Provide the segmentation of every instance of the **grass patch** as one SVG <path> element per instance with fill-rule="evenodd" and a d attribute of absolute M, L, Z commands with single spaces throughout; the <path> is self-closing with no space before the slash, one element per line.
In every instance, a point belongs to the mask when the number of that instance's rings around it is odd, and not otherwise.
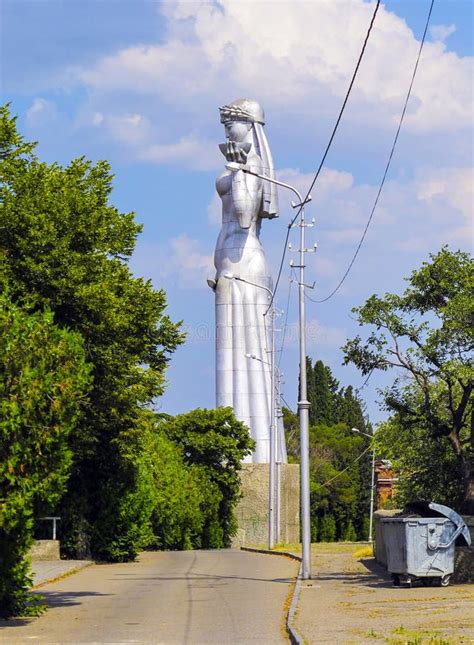
<path fill-rule="evenodd" d="M 365 546 L 358 549 L 352 554 L 354 558 L 361 559 L 359 558 L 373 557 L 374 555 L 374 550 L 372 545 L 368 545 L 370 546 Z"/>
<path fill-rule="evenodd" d="M 390 637 L 386 639 L 388 643 L 395 644 L 403 643 L 405 645 L 452 645 L 461 642 L 457 639 L 454 641 L 435 631 L 421 631 L 408 629 L 401 625 L 401 626 L 392 630 L 393 637 Z"/>

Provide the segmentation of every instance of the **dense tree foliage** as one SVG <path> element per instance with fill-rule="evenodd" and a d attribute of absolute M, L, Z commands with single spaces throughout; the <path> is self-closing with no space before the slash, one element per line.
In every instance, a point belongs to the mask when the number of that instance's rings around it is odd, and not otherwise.
<path fill-rule="evenodd" d="M 143 548 L 179 549 L 228 546 L 235 529 L 234 508 L 239 496 L 240 460 L 254 448 L 247 428 L 235 419 L 231 409 L 199 410 L 174 418 L 152 412 L 153 400 L 164 391 L 164 371 L 173 350 L 184 340 L 179 327 L 165 315 L 166 299 L 163 290 L 155 291 L 149 282 L 133 277 L 127 264 L 140 229 L 131 214 L 120 214 L 109 202 L 113 180 L 107 163 L 77 159 L 66 167 L 41 163 L 34 153 L 34 144 L 26 143 L 18 132 L 6 106 L 0 110 L 0 346 L 0 368 L 3 377 L 0 460 L 0 604 L 3 617 L 27 612 L 28 565 L 25 555 L 31 542 L 34 515 L 60 514 L 62 551 L 71 556 L 91 556 L 110 561 L 129 561 Z"/>
<path fill-rule="evenodd" d="M 82 158 L 73 161 L 66 167 L 41 163 L 34 154 L 34 145 L 25 143 L 5 106 L 0 113 L 1 204 L 0 221 L 0 245 L 2 274 L 14 301 L 31 300 L 38 311 L 50 307 L 56 324 L 77 331 L 84 340 L 88 361 L 92 365 L 93 385 L 88 400 L 69 437 L 73 458 L 67 493 L 61 502 L 60 511 L 66 536 L 64 543 L 69 553 L 83 556 L 91 553 L 109 559 L 132 558 L 142 540 L 141 530 L 142 496 L 136 450 L 140 449 L 139 430 L 143 422 L 144 407 L 163 391 L 165 367 L 171 353 L 182 340 L 179 328 L 165 315 L 166 299 L 163 290 L 155 291 L 149 281 L 133 277 L 127 263 L 141 227 L 135 223 L 133 213 L 122 214 L 108 202 L 112 187 L 112 177 L 107 162 L 93 164 Z"/>
<path fill-rule="evenodd" d="M 399 374 L 392 385 L 382 393 L 385 407 L 393 416 L 381 435 L 386 438 L 384 444 L 388 449 L 395 433 L 401 435 L 391 453 L 402 475 L 401 486 L 406 491 L 424 491 L 427 497 L 432 497 L 428 483 L 426 451 L 432 451 L 433 461 L 441 470 L 432 476 L 445 481 L 454 498 L 444 500 L 458 506 L 457 484 L 462 481 L 461 509 L 474 514 L 474 486 L 473 479 L 474 457 L 474 381 L 473 360 L 474 334 L 473 263 L 468 253 L 443 249 L 410 275 L 407 288 L 402 295 L 386 293 L 382 298 L 373 294 L 361 308 L 355 309 L 360 325 L 370 325 L 373 329 L 365 341 L 359 335 L 345 345 L 346 362 L 352 362 L 366 375 L 376 369 L 385 370 L 395 367 Z M 409 448 L 413 438 L 413 444 L 423 444 L 425 449 L 415 452 Z M 433 494 L 437 490 L 433 482 Z M 408 448 L 406 459 L 403 453 Z"/>
<path fill-rule="evenodd" d="M 310 486 L 312 537 L 313 541 L 324 541 L 366 539 L 368 531 L 368 518 L 370 491 L 371 457 L 368 438 L 351 432 L 351 427 L 370 434 L 371 428 L 365 417 L 362 403 L 351 386 L 341 387 L 332 374 L 331 369 L 319 360 L 313 364 L 308 356 L 306 361 L 308 392 L 310 407 Z M 299 460 L 299 418 L 289 410 L 284 408 L 284 421 L 290 460 Z"/>
<path fill-rule="evenodd" d="M 210 515 L 207 521 L 206 534 L 203 546 L 214 547 L 230 546 L 230 541 L 237 528 L 233 511 L 240 495 L 240 482 L 239 475 L 242 459 L 254 449 L 254 441 L 250 438 L 248 428 L 242 423 L 236 420 L 231 408 L 219 408 L 215 410 L 195 410 L 187 414 L 183 414 L 162 423 L 159 427 L 171 440 L 182 447 L 186 463 L 200 469 L 204 481 L 209 481 L 210 489 L 216 487 L 219 502 L 217 516 Z"/>
<path fill-rule="evenodd" d="M 28 605 L 29 563 L 25 556 L 33 540 L 33 516 L 35 505 L 39 503 L 55 504 L 64 491 L 72 457 L 68 442 L 68 438 L 76 423 L 91 383 L 82 338 L 76 333 L 57 327 L 53 322 L 53 314 L 48 311 L 34 313 L 13 303 L 5 291 L 0 297 L 0 370 L 2 377 L 2 395 L 0 401 L 0 618 L 34 610 Z"/>
<path fill-rule="evenodd" d="M 415 500 L 431 500 L 460 510 L 463 499 L 463 484 L 456 461 L 455 455 L 445 438 L 436 436 L 428 427 L 421 425 L 406 424 L 405 419 L 398 414 L 394 414 L 378 428 L 375 437 L 378 452 L 391 461 L 393 468 L 397 474 L 397 485 L 392 503 L 402 509 L 407 502 Z"/>

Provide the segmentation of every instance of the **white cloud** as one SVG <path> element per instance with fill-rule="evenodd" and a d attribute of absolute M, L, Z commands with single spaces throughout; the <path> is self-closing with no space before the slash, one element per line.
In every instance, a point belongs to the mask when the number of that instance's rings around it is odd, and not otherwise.
<path fill-rule="evenodd" d="M 182 289 L 208 289 L 206 279 L 215 274 L 213 262 L 213 255 L 202 252 L 200 242 L 183 234 L 171 239 L 164 245 L 139 244 L 134 258 L 133 267 L 136 274 L 157 278 L 160 284 L 165 284 L 166 288 L 175 287 Z"/>
<path fill-rule="evenodd" d="M 456 27 L 454 24 L 446 25 L 441 24 L 439 25 L 434 25 L 430 27 L 430 34 L 433 40 L 443 42 L 451 35 L 456 32 Z"/>
<path fill-rule="evenodd" d="M 472 247 L 474 243 L 474 168 L 438 168 L 422 172 L 416 183 L 416 192 L 418 199 L 426 204 L 428 211 L 444 221 L 446 232 L 446 242 L 460 245 L 464 247 Z"/>
<path fill-rule="evenodd" d="M 401 178 L 389 179 L 386 183 L 359 257 L 353 270 L 362 272 L 359 276 L 359 284 L 365 280 L 371 283 L 380 276 L 373 275 L 370 257 L 386 258 L 385 266 L 396 266 L 400 259 L 397 254 L 424 254 L 437 249 L 447 243 L 455 247 L 470 248 L 473 240 L 473 170 L 467 167 L 451 168 L 427 167 L 422 168 L 411 178 Z M 362 183 L 356 183 L 350 174 L 327 169 L 321 175 L 314 192 L 315 198 L 307 208 L 307 218 L 316 213 L 316 226 L 307 233 L 307 247 L 316 240 L 318 244 L 318 250 L 315 256 L 307 256 L 309 275 L 316 277 L 316 299 L 326 295 L 342 276 L 361 238 L 374 202 L 378 186 Z M 305 194 L 313 176 L 298 173 L 295 169 L 286 169 L 280 176 Z M 293 233 L 294 245 L 297 249 L 297 234 Z M 341 293 L 347 293 L 348 282 L 342 288 Z M 283 212 L 290 208 L 284 204 Z M 281 202 L 285 192 L 280 192 Z"/>
<path fill-rule="evenodd" d="M 222 203 L 217 193 L 214 193 L 213 197 L 208 205 L 207 209 L 208 219 L 208 223 L 212 226 L 220 226 L 222 221 Z"/>
<path fill-rule="evenodd" d="M 315 318 L 311 318 L 307 320 L 306 329 L 306 339 L 308 351 L 316 351 L 320 352 L 325 349 L 329 348 L 333 349 L 341 347 L 345 342 L 347 338 L 347 333 L 345 329 L 334 326 L 329 327 L 323 324 Z M 284 347 L 296 347 L 299 343 L 299 322 L 291 322 L 286 326 Z"/>
<path fill-rule="evenodd" d="M 39 126 L 44 125 L 57 118 L 57 110 L 56 105 L 52 102 L 40 97 L 34 99 L 32 104 L 26 111 L 26 117 L 27 121 L 30 126 Z"/>
<path fill-rule="evenodd" d="M 96 92 L 127 91 L 159 98 L 167 106 L 196 116 L 240 94 L 258 96 L 262 103 L 273 110 L 298 111 L 303 124 L 313 120 L 315 105 L 320 115 L 333 114 L 345 92 L 373 11 L 373 4 L 361 0 L 341 1 L 298 2 L 297 11 L 293 2 L 238 2 L 227 0 L 193 3 L 182 1 L 159 4 L 168 21 L 168 36 L 162 44 L 131 46 L 101 60 L 93 67 L 79 71 L 79 79 Z M 381 6 L 346 116 L 356 122 L 369 116 L 372 122 L 391 127 L 398 118 L 419 47 L 418 42 L 404 20 Z M 471 122 L 471 91 L 472 59 L 447 52 L 439 37 L 449 35 L 451 28 L 439 25 L 433 28 L 439 40 L 426 43 L 405 126 L 413 131 L 424 132 L 439 128 L 454 130 L 464 127 Z"/>
<path fill-rule="evenodd" d="M 98 126 L 102 124 L 104 120 L 104 117 L 102 113 L 98 112 L 97 112 L 93 115 L 92 119 L 92 123 L 94 126 Z"/>
<path fill-rule="evenodd" d="M 161 134 L 156 124 L 146 115 L 137 111 L 115 112 L 92 111 L 89 106 L 82 110 L 76 120 L 77 127 L 87 127 L 91 124 L 96 127 L 101 127 L 116 143 L 128 145 L 128 153 L 132 159 L 150 162 L 154 164 L 167 164 L 202 170 L 215 169 L 219 167 L 219 153 L 215 142 L 210 142 L 201 138 L 194 132 L 177 140 L 170 140 L 170 134 Z M 161 138 L 165 140 L 157 142 Z"/>
<path fill-rule="evenodd" d="M 151 124 L 145 116 L 137 113 L 128 113 L 117 115 L 111 115 L 105 118 L 106 125 L 118 141 L 129 144 L 133 146 L 146 143 L 152 130 Z"/>
<path fill-rule="evenodd" d="M 201 170 L 207 170 L 219 168 L 218 157 L 216 147 L 213 143 L 201 141 L 198 137 L 194 135 L 183 137 L 178 141 L 173 143 L 159 144 L 155 143 L 140 149 L 138 153 L 139 158 L 148 161 L 159 164 L 167 163 L 172 164 L 178 163 L 183 166 Z"/>

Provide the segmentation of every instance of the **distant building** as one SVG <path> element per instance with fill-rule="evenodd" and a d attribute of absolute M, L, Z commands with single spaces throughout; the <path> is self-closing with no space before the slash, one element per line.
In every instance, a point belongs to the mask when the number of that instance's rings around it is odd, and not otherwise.
<path fill-rule="evenodd" d="M 396 482 L 398 479 L 397 475 L 393 469 L 391 462 L 389 460 L 379 459 L 375 459 L 375 483 L 376 505 L 376 509 L 382 509 L 387 507 L 394 495 Z"/>

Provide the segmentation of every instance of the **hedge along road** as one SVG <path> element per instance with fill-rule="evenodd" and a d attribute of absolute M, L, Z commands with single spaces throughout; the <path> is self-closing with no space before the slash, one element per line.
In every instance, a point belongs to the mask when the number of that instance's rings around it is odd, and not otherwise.
<path fill-rule="evenodd" d="M 7 621 L 0 625 L 0 642 L 9 644 L 30 642 L 63 643 L 270 643 L 288 642 L 285 632 L 285 605 L 297 574 L 298 563 L 286 558 L 232 550 L 174 552 L 143 552 L 135 563 L 94 565 L 64 579 L 48 584 L 40 589 L 50 607 L 47 613 L 36 619 Z"/>

